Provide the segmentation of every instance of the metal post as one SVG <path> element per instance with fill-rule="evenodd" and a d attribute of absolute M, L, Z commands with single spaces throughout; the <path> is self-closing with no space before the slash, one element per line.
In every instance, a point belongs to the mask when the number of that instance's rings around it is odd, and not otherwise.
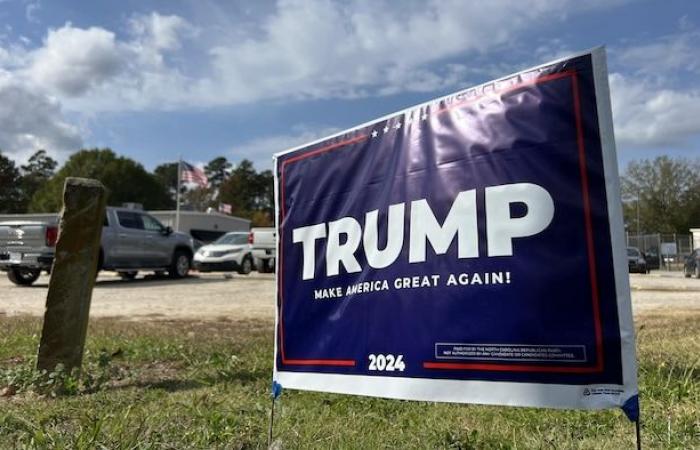
<path fill-rule="evenodd" d="M 635 421 L 636 439 L 636 446 L 637 450 L 641 450 L 642 449 L 641 440 L 641 433 L 640 418 L 639 418 Z"/>
<path fill-rule="evenodd" d="M 269 422 L 268 437 L 268 448 L 270 448 L 272 444 L 273 434 L 274 414 L 275 410 L 275 406 L 276 400 L 274 395 L 272 395 L 272 401 L 270 418 Z"/>

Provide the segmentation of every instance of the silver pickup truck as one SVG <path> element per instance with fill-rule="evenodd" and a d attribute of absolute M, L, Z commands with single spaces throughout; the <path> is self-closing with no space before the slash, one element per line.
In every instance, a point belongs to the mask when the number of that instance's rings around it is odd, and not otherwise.
<path fill-rule="evenodd" d="M 116 270 L 123 279 L 133 279 L 140 269 L 167 273 L 173 278 L 181 278 L 186 276 L 190 270 L 193 254 L 193 240 L 187 234 L 175 232 L 169 227 L 163 226 L 157 219 L 143 211 L 124 208 L 107 207 L 102 234 L 98 270 Z M 31 285 L 39 276 L 42 271 L 50 272 L 53 261 L 58 230 L 57 220 L 47 222 L 27 221 L 13 221 L 0 223 L 0 270 L 6 271 L 10 280 L 17 285 Z"/>
<path fill-rule="evenodd" d="M 254 261 L 254 265 L 259 272 L 264 273 L 269 273 L 274 272 L 275 268 L 276 246 L 277 234 L 275 228 L 260 227 L 250 229 L 248 241 L 252 248 L 252 254 Z"/>

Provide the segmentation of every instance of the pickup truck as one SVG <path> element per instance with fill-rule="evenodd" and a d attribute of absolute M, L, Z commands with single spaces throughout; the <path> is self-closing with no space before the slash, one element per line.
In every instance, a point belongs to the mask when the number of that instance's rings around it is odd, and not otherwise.
<path fill-rule="evenodd" d="M 264 273 L 270 273 L 275 271 L 276 244 L 277 234 L 275 228 L 251 228 L 248 241 L 252 248 L 252 253 L 254 265 L 259 272 Z"/>
<path fill-rule="evenodd" d="M 187 276 L 191 266 L 193 254 L 193 242 L 191 237 L 183 233 L 174 232 L 170 227 L 163 226 L 157 219 L 143 211 L 125 208 L 108 207 L 105 216 L 98 265 L 98 270 L 114 270 L 124 279 L 134 279 L 139 270 L 149 270 L 159 272 L 167 272 L 171 278 L 181 278 Z M 17 285 L 30 285 L 36 281 L 43 270 L 50 274 L 58 232 L 57 221 L 42 222 L 30 221 L 11 221 L 0 223 L 0 270 L 6 271 L 10 280 Z"/>

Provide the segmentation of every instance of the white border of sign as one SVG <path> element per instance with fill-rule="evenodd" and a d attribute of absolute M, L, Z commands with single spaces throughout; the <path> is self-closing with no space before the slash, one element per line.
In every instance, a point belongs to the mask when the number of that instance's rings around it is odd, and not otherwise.
<path fill-rule="evenodd" d="M 623 384 L 566 385 L 466 380 L 444 380 L 417 378 L 330 374 L 278 371 L 276 365 L 278 350 L 279 308 L 276 308 L 275 333 L 275 361 L 272 378 L 284 388 L 413 400 L 537 407 L 599 409 L 622 406 L 628 398 L 638 394 L 634 328 L 632 318 L 630 292 L 619 180 L 609 92 L 605 47 L 599 47 L 563 58 L 421 104 L 403 110 L 274 155 L 275 207 L 275 224 L 279 231 L 278 157 L 287 154 L 390 118 L 402 113 L 435 103 L 463 92 L 536 71 L 579 56 L 591 55 L 606 184 L 606 192 L 610 225 L 622 355 Z M 277 244 L 277 274 L 279 271 L 279 238 Z M 274 299 L 278 299 L 277 285 Z"/>

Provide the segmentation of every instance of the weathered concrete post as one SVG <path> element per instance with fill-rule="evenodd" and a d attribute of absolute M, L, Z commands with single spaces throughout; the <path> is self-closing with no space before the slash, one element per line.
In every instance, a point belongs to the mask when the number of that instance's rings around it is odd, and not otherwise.
<path fill-rule="evenodd" d="M 37 369 L 52 371 L 61 363 L 67 371 L 81 365 L 87 329 L 91 298 L 98 262 L 101 236 L 105 212 L 106 192 L 104 186 L 97 180 L 78 178 L 66 178 L 63 196 L 63 206 L 56 249 L 49 286 L 37 364 Z"/>

